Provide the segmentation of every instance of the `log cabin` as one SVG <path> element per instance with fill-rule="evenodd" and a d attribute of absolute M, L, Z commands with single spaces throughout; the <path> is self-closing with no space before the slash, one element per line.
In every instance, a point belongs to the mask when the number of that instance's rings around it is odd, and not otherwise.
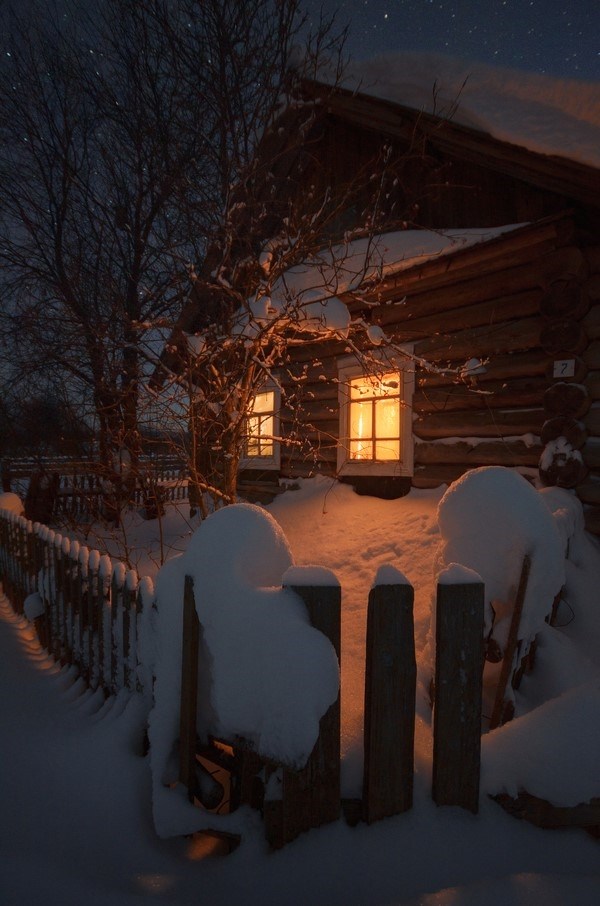
<path fill-rule="evenodd" d="M 588 530 L 600 535 L 600 170 L 594 166 L 502 141 L 473 127 L 360 92 L 304 82 L 304 99 L 322 104 L 318 125 L 307 137 L 303 151 L 278 156 L 280 187 L 285 183 L 288 198 L 323 184 L 341 190 L 387 148 L 391 209 L 403 212 L 378 226 L 384 247 L 391 248 L 403 231 L 424 243 L 433 235 L 442 241 L 423 252 L 418 240 L 374 272 L 365 273 L 359 292 L 337 292 L 353 314 L 386 333 L 407 355 L 383 360 L 377 379 L 363 374 L 343 338 L 292 348 L 288 372 L 303 377 L 301 404 L 285 405 L 276 386 L 257 396 L 241 478 L 248 488 L 321 473 L 351 483 L 359 493 L 395 498 L 414 488 L 431 488 L 454 481 L 473 466 L 500 465 L 517 468 L 547 484 L 573 489 L 584 505 Z M 356 226 L 361 197 L 357 196 L 333 227 L 330 236 L 339 236 Z M 185 329 L 193 328 L 193 317 L 186 317 Z"/>

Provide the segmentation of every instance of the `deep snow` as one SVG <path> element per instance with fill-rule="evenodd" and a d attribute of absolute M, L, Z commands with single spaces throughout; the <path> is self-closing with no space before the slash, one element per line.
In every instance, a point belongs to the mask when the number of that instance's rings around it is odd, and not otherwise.
<path fill-rule="evenodd" d="M 158 840 L 152 824 L 150 764 L 141 751 L 144 702 L 138 697 L 104 701 L 82 689 L 71 672 L 58 669 L 39 648 L 26 621 L 15 616 L 4 599 L 0 604 L 0 800 L 3 806 L 0 822 L 0 902 L 4 905 L 53 904 L 226 903 L 235 898 L 251 904 L 453 904 L 596 904 L 600 898 L 600 845 L 581 831 L 540 831 L 508 816 L 483 794 L 478 817 L 452 808 L 435 808 L 430 799 L 430 717 L 421 682 L 419 687 L 415 803 L 411 812 L 372 826 L 347 827 L 343 822 L 306 834 L 277 854 L 266 851 L 257 819 L 248 812 L 241 817 L 246 831 L 242 846 L 228 858 L 191 859 L 189 839 Z M 416 647 L 425 653 L 439 541 L 436 513 L 441 491 L 415 492 L 396 502 L 356 496 L 348 487 L 316 479 L 279 497 L 270 509 L 284 531 L 297 564 L 319 563 L 336 573 L 343 588 L 342 687 L 344 734 L 344 783 L 352 787 L 359 773 L 360 755 L 356 741 L 362 706 L 362 640 L 367 592 L 380 568 L 392 563 L 416 586 Z M 569 605 L 575 612 L 563 628 L 546 629 L 535 671 L 524 683 L 517 700 L 519 719 L 484 739 L 483 789 L 522 781 L 541 782 L 550 797 L 562 788 L 583 794 L 599 779 L 595 761 L 584 758 L 598 746 L 597 695 L 599 668 L 600 617 L 595 599 L 600 577 L 599 546 L 578 529 L 568 492 L 552 492 L 553 506 L 570 539 L 567 578 Z M 551 755 L 565 752 L 564 716 L 586 715 L 586 750 L 571 746 L 572 762 L 553 764 Z M 190 547 L 186 520 L 171 510 L 164 524 L 172 546 Z M 140 540 L 156 533 L 156 525 L 132 519 L 129 528 Z M 518 756 L 532 737 L 540 743 L 533 762 Z"/>

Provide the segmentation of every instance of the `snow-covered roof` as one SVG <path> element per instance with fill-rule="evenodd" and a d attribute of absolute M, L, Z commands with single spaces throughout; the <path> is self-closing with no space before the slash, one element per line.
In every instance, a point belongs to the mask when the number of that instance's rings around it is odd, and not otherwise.
<path fill-rule="evenodd" d="M 407 230 L 393 231 L 326 246 L 312 258 L 287 270 L 274 284 L 271 291 L 271 299 L 279 307 L 286 298 L 295 297 L 303 304 L 354 291 L 375 280 L 380 280 L 440 257 L 452 255 L 467 248 L 493 240 L 504 234 L 522 228 L 526 224 L 512 224 L 497 227 L 435 230 Z"/>
<path fill-rule="evenodd" d="M 538 153 L 563 157 L 594 167 L 600 167 L 600 83 L 561 79 L 546 75 L 464 61 L 445 55 L 404 52 L 352 63 L 343 87 L 425 112 L 449 118 L 454 122 Z"/>

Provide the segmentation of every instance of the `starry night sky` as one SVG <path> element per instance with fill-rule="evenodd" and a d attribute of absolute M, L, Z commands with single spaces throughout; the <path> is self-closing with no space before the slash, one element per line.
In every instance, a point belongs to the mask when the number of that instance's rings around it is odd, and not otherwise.
<path fill-rule="evenodd" d="M 356 59 L 399 50 L 430 51 L 449 54 L 460 58 L 570 78 L 600 81 L 600 0 L 305 0 L 305 8 L 312 18 L 321 7 L 328 12 L 339 9 L 341 22 L 350 22 L 350 34 L 346 50 Z"/>

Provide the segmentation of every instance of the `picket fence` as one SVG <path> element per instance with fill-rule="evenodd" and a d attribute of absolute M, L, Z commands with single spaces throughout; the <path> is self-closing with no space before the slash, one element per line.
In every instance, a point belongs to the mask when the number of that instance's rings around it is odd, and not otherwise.
<path fill-rule="evenodd" d="M 2 462 L 2 476 L 4 491 L 12 490 L 25 500 L 32 481 L 52 482 L 51 495 L 53 499 L 53 517 L 75 519 L 97 518 L 102 512 L 103 498 L 106 494 L 102 478 L 95 464 L 88 460 L 75 460 L 64 457 L 22 457 L 6 459 Z M 167 502 L 182 502 L 188 499 L 188 473 L 180 459 L 172 456 L 141 457 L 141 476 L 130 491 L 130 504 L 137 507 L 145 506 L 152 510 Z"/>
<path fill-rule="evenodd" d="M 138 647 L 138 623 L 143 608 L 153 600 L 152 581 L 146 578 L 140 581 L 135 570 L 129 570 L 122 564 L 44 526 L 12 513 L 2 512 L 0 516 L 0 581 L 16 613 L 26 613 L 33 619 L 42 645 L 62 664 L 74 664 L 90 689 L 101 689 L 107 695 L 116 693 L 121 689 L 137 690 L 140 686 Z"/>
<path fill-rule="evenodd" d="M 211 813 L 208 828 L 234 849 L 240 838 L 219 828 L 219 814 L 246 804 L 262 811 L 267 841 L 276 849 L 296 838 L 302 832 L 339 818 L 343 812 L 348 823 L 371 822 L 410 810 L 413 800 L 416 670 L 413 617 L 414 590 L 400 574 L 392 572 L 393 584 L 376 583 L 369 593 L 365 657 L 364 772 L 361 799 L 343 800 L 340 788 L 340 697 L 321 719 L 319 737 L 303 770 L 272 762 L 243 739 L 209 739 L 200 743 L 196 732 L 199 654 L 202 629 L 195 604 L 192 578 L 186 576 L 183 609 L 179 757 L 179 782 L 187 788 L 189 800 Z M 62 664 L 74 664 L 89 687 L 109 695 L 124 689 L 151 692 L 152 678 L 146 676 L 139 655 L 139 628 L 142 612 L 154 603 L 153 583 L 123 565 L 45 527 L 3 510 L 0 514 L 0 581 L 15 610 L 34 619 L 42 644 Z M 484 641 L 484 585 L 454 580 L 437 586 L 435 675 L 432 686 L 433 722 L 432 798 L 437 804 L 459 806 L 476 814 L 479 804 L 483 666 L 486 655 Z M 339 659 L 341 642 L 341 587 L 293 585 L 292 589 L 303 600 L 312 625 L 329 638 Z M 531 666 L 532 652 L 527 645 L 521 658 L 516 619 L 513 646 L 508 645 L 497 697 L 499 719 L 502 723 L 505 687 Z M 228 775 L 226 795 L 219 802 L 206 803 L 200 778 L 203 770 Z M 525 557 L 515 611 L 524 592 L 530 562 Z"/>

